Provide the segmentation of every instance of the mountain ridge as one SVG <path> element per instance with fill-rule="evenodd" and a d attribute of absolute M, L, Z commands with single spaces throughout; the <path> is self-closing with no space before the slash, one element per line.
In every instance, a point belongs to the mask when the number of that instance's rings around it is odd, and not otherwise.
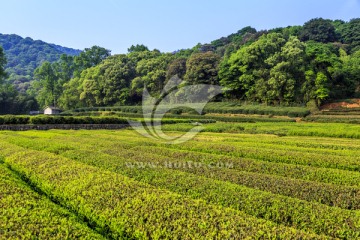
<path fill-rule="evenodd" d="M 40 40 L 35 40 L 30 37 L 22 37 L 16 34 L 4 34 L 0 33 L 0 44 L 3 48 L 7 59 L 6 72 L 8 73 L 9 77 L 8 81 L 16 86 L 17 89 L 23 92 L 27 90 L 33 78 L 33 71 L 45 61 L 51 62 L 55 62 L 59 60 L 61 55 L 64 54 L 75 56 L 80 54 L 81 50 L 65 47 L 56 44 L 50 43 Z"/>

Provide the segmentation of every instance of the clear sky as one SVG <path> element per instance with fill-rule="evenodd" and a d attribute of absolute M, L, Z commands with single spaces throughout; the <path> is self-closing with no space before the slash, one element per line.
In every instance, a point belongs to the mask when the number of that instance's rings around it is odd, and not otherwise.
<path fill-rule="evenodd" d="M 360 17 L 360 0 L 204 0 L 155 0 L 151 1 L 141 0 L 0 0 L 0 33 L 7 34 L 14 33 L 24 37 L 29 37 L 69 47 L 80 49 L 97 45 L 110 49 L 114 53 L 125 53 L 131 44 L 145 44 L 151 49 L 156 48 L 165 52 L 169 52 L 179 49 L 192 47 L 198 43 L 207 43 L 220 37 L 228 35 L 246 26 L 250 25 L 259 30 L 292 25 L 301 25 L 312 18 L 319 17 L 334 19 L 350 20 L 352 18 Z"/>

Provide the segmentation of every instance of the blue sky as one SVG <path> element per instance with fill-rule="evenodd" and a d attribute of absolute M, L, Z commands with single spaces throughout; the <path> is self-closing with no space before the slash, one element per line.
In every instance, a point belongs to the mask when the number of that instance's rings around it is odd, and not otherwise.
<path fill-rule="evenodd" d="M 192 47 L 198 43 L 206 43 L 218 38 L 228 35 L 246 26 L 250 25 L 259 30 L 292 25 L 300 25 L 309 20 L 316 17 L 349 20 L 356 17 L 360 17 L 360 0 L 228 0 L 155 0 L 151 1 L 141 0 L 34 0 L 0 0 L 1 13 L 0 18 L 0 33 L 9 34 L 13 33 L 26 37 L 26 36 L 69 47 L 80 49 L 96 45 L 108 48 L 114 53 L 125 53 L 132 44 L 145 44 L 151 49 L 156 48 L 162 51 L 169 52 L 179 49 Z"/>

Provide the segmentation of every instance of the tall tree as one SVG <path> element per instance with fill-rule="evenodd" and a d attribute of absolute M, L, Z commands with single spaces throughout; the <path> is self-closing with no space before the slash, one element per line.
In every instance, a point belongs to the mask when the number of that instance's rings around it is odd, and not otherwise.
<path fill-rule="evenodd" d="M 279 53 L 277 53 L 266 61 L 272 67 L 270 71 L 270 79 L 268 80 L 268 84 L 269 88 L 266 95 L 267 95 L 266 101 L 277 102 L 281 104 L 288 104 L 295 101 L 297 97 L 297 89 L 305 74 L 305 67 L 304 63 L 305 59 L 305 44 L 299 41 L 296 37 L 292 36 L 289 40 L 284 46 Z"/>
<path fill-rule="evenodd" d="M 167 70 L 169 63 L 173 61 L 174 57 L 172 54 L 159 54 L 158 56 L 143 59 L 137 62 L 136 70 L 137 74 L 141 79 L 144 83 L 144 86 L 146 86 L 150 93 L 155 95 L 159 94 L 163 90 L 164 84 L 166 80 L 166 76 Z M 147 52 L 150 54 L 152 52 Z"/>
<path fill-rule="evenodd" d="M 137 44 L 138 45 L 132 45 L 129 49 L 128 47 L 128 51 L 129 53 L 136 52 L 149 51 L 148 47 L 142 44 L 141 45 Z"/>
<path fill-rule="evenodd" d="M 169 64 L 166 74 L 166 79 L 168 80 L 174 76 L 176 75 L 181 79 L 183 79 L 186 73 L 186 63 L 187 59 L 185 58 L 177 58 Z"/>
<path fill-rule="evenodd" d="M 134 62 L 129 59 L 127 55 L 117 55 L 116 58 L 109 59 L 102 64 L 101 68 L 106 68 L 104 75 L 104 85 L 103 83 L 104 100 L 103 98 L 104 105 L 112 105 L 116 104 L 119 105 L 123 105 L 131 103 L 129 97 L 130 99 L 130 87 L 131 81 L 136 75 L 136 71 Z"/>
<path fill-rule="evenodd" d="M 360 96 L 360 50 L 350 55 L 348 55 L 345 53 L 341 54 L 341 60 L 343 63 L 341 70 L 342 69 L 344 73 L 344 77 L 347 83 L 347 89 L 343 89 L 343 90 L 347 90 L 346 92 L 348 96 L 352 96 L 356 94 L 358 96 Z"/>
<path fill-rule="evenodd" d="M 337 82 L 342 82 L 342 77 L 339 71 L 341 68 L 341 62 L 339 58 L 336 54 L 336 50 L 333 45 L 329 44 L 324 44 L 310 41 L 306 43 L 307 67 L 306 80 L 302 88 L 304 96 L 311 96 L 311 98 L 315 99 L 319 106 L 323 101 L 328 99 L 332 97 L 331 94 L 342 88 Z"/>
<path fill-rule="evenodd" d="M 34 88 L 38 90 L 37 99 L 40 105 L 40 106 L 44 107 L 48 105 L 55 106 L 57 106 L 57 101 L 60 96 L 62 87 L 62 85 L 59 81 L 59 77 L 57 75 L 56 71 L 51 63 L 45 61 L 42 65 L 35 70 L 35 77 L 37 81 L 38 82 L 34 82 Z"/>
<path fill-rule="evenodd" d="M 194 54 L 187 60 L 186 67 L 186 71 L 185 80 L 190 84 L 210 84 L 217 85 L 219 84 L 218 77 L 218 66 L 220 61 L 220 57 L 216 54 L 211 52 L 207 52 L 205 53 L 198 53 Z"/>
<path fill-rule="evenodd" d="M 254 100 L 259 98 L 258 91 L 266 92 L 267 85 L 259 83 L 266 83 L 270 74 L 270 70 L 274 63 L 269 60 L 274 57 L 275 54 L 279 52 L 286 42 L 281 33 L 271 33 L 266 35 L 261 36 L 258 41 L 253 43 L 248 46 L 244 46 L 228 58 L 226 58 L 222 61 L 219 72 L 220 81 L 221 85 L 229 89 L 226 96 L 234 98 L 246 98 Z M 254 83 L 259 82 L 258 85 Z"/>
<path fill-rule="evenodd" d="M 305 23 L 301 32 L 300 33 L 300 39 L 303 41 L 307 41 L 311 40 L 324 43 L 333 42 L 335 42 L 337 39 L 336 29 L 335 28 L 331 21 L 332 20 L 326 20 L 322 18 L 315 18 Z"/>
<path fill-rule="evenodd" d="M 75 76 L 79 77 L 82 71 L 86 69 L 97 65 L 107 58 L 111 55 L 111 51 L 99 46 L 94 46 L 90 48 L 85 48 L 85 50 L 84 51 L 80 53 L 80 55 L 75 57 L 74 60 L 76 68 L 75 72 Z"/>
<path fill-rule="evenodd" d="M 345 24 L 341 30 L 342 40 L 343 38 L 344 43 L 349 44 L 350 44 L 354 51 L 359 50 L 360 50 L 360 18 L 357 18 L 350 20 L 350 22 Z"/>
<path fill-rule="evenodd" d="M 7 62 L 5 54 L 3 49 L 0 45 L 0 87 L 3 82 L 3 81 L 7 75 L 5 71 L 5 66 Z"/>

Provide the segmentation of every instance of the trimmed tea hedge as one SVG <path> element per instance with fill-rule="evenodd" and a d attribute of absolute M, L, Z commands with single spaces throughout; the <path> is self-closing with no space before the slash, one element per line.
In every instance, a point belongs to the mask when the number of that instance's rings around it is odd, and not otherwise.
<path fill-rule="evenodd" d="M 3 239 L 90 239 L 105 239 L 99 234 L 98 234 L 83 223 L 81 223 L 75 215 L 51 202 L 51 201 L 36 193 L 14 174 L 2 164 L 0 164 L 0 238 Z"/>
<path fill-rule="evenodd" d="M 22 175 L 49 196 L 76 212 L 80 216 L 84 216 L 102 233 L 112 238 L 161 239 L 187 238 L 206 239 L 212 238 L 225 239 L 233 238 L 240 239 L 253 237 L 267 239 L 277 238 L 290 239 L 323 239 L 327 237 L 302 232 L 292 228 L 288 228 L 266 221 L 257 219 L 235 210 L 207 204 L 205 201 L 189 199 L 165 190 L 157 189 L 147 184 L 141 183 L 119 174 L 103 170 L 48 153 L 19 149 L 14 154 L 9 151 L 13 146 L 1 144 L 1 154 L 5 155 L 5 162 L 11 165 L 13 169 Z"/>

